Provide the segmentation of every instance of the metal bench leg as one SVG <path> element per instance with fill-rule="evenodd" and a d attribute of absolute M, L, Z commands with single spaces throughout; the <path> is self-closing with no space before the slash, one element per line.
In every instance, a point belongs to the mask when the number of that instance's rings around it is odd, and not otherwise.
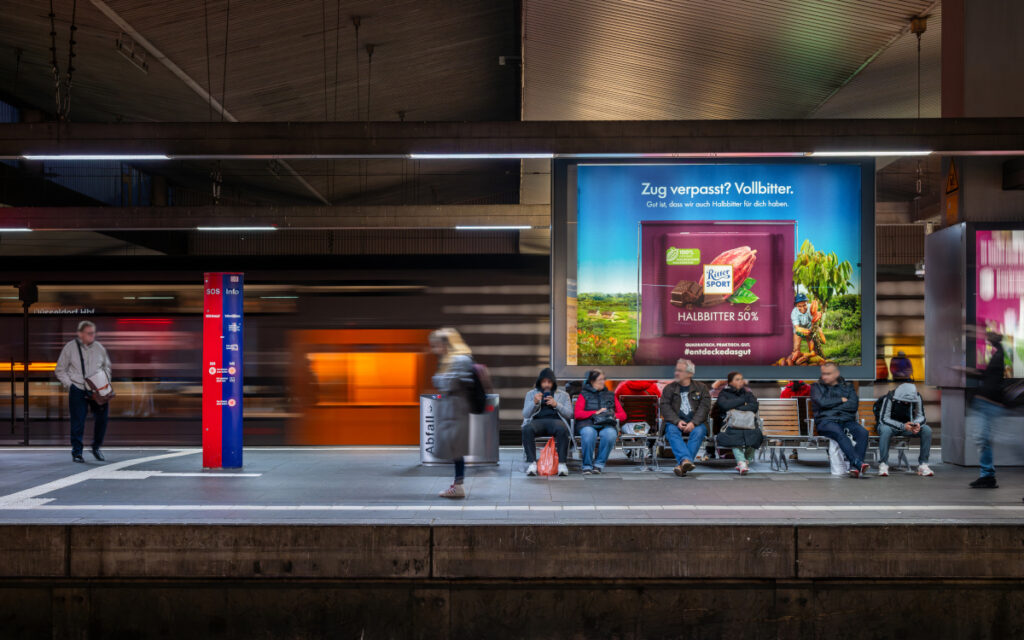
<path fill-rule="evenodd" d="M 907 454 L 909 450 L 909 442 L 904 442 L 897 446 L 897 467 L 905 470 L 909 472 L 911 468 Z"/>

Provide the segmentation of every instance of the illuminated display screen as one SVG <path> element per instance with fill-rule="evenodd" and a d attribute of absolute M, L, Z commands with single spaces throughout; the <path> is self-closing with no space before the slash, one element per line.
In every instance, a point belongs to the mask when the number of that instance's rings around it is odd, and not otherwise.
<path fill-rule="evenodd" d="M 1012 377 L 1024 377 L 1024 328 L 1021 323 L 1024 316 L 1024 230 L 978 230 L 974 233 L 977 265 L 976 278 L 975 321 L 979 328 L 976 344 L 976 361 L 979 367 L 985 367 L 993 348 L 985 341 L 985 331 L 994 331 L 1002 334 L 1006 365 Z"/>
<path fill-rule="evenodd" d="M 580 374 L 593 367 L 610 368 L 613 376 L 669 377 L 678 357 L 691 359 L 707 378 L 738 369 L 754 379 L 817 378 L 817 367 L 826 359 L 838 363 L 849 378 L 874 379 L 874 311 L 873 162 L 685 163 L 590 163 L 557 161 L 555 173 L 555 226 L 553 237 L 555 332 L 553 352 L 563 373 Z"/>

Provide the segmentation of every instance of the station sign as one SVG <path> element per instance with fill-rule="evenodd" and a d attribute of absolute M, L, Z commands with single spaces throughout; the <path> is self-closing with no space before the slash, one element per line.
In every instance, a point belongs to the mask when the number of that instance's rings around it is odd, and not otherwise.
<path fill-rule="evenodd" d="M 202 377 L 202 435 L 204 468 L 242 468 L 243 429 L 243 273 L 216 272 L 204 274 L 203 366 Z"/>

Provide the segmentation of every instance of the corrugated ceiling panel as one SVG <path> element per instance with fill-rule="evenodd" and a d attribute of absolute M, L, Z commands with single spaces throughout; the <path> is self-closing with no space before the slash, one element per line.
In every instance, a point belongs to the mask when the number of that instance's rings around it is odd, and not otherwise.
<path fill-rule="evenodd" d="M 524 120 L 595 119 L 741 119 L 805 117 L 866 60 L 902 30 L 910 19 L 932 5 L 931 0 L 826 0 L 762 0 L 742 3 L 696 0 L 669 3 L 652 0 L 607 1 L 565 0 L 558 2 L 524 0 Z"/>
<path fill-rule="evenodd" d="M 880 55 L 848 84 L 827 101 L 812 116 L 819 118 L 913 118 L 918 116 L 917 40 L 916 36 L 908 32 L 902 36 Z M 936 118 L 941 116 L 941 35 L 942 35 L 941 3 L 929 16 L 926 31 L 921 38 L 921 117 Z"/>

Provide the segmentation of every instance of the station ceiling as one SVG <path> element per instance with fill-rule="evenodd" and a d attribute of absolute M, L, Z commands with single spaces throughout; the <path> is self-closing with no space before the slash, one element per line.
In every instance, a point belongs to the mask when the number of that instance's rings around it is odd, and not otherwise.
<path fill-rule="evenodd" d="M 916 75 L 916 42 L 908 27 L 911 16 L 930 15 L 922 49 L 922 116 L 938 116 L 940 3 L 934 0 L 759 0 L 755 3 L 635 0 L 616 2 L 521 0 L 192 0 L 185 2 L 122 0 L 53 0 L 58 61 L 65 68 L 72 12 L 77 29 L 70 120 L 79 122 L 338 121 L 413 121 L 770 119 L 820 117 L 914 117 L 918 93 L 907 81 Z M 175 163 L 169 178 L 200 194 L 210 189 L 212 171 L 220 171 L 230 192 L 250 195 L 237 204 L 503 204 L 517 201 L 519 163 L 468 163 L 426 168 L 414 161 L 296 161 L 285 164 Z M 53 113 L 54 98 L 48 2 L 0 1 L 0 87 L 13 101 Z"/>

